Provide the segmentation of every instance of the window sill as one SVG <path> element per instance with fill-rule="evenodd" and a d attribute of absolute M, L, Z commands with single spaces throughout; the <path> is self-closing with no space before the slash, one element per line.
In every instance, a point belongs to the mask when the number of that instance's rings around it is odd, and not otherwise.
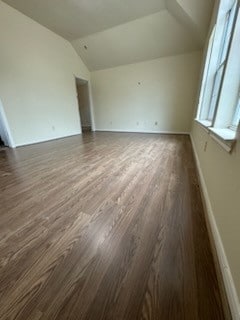
<path fill-rule="evenodd" d="M 236 140 L 237 133 L 235 130 L 226 128 L 218 129 L 220 128 L 215 128 L 211 127 L 212 123 L 211 122 L 207 120 L 203 120 L 195 119 L 195 120 L 202 128 L 203 129 L 210 134 L 211 137 L 228 152 L 231 153 L 232 150 Z"/>
<path fill-rule="evenodd" d="M 211 121 L 206 120 L 202 120 L 196 119 L 195 120 L 198 124 L 202 126 L 202 128 L 206 130 L 208 132 L 209 132 L 209 128 L 210 128 L 212 124 Z"/>
<path fill-rule="evenodd" d="M 236 131 L 234 131 L 230 129 L 209 128 L 210 134 L 213 139 L 219 144 L 228 152 L 230 153 L 232 151 L 234 144 L 236 140 Z"/>

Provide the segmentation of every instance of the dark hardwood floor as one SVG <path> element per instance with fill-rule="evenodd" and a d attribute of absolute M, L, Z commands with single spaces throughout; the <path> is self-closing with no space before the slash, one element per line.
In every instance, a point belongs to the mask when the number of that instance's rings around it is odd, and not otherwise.
<path fill-rule="evenodd" d="M 205 221 L 194 161 L 189 137 L 170 135 L 110 133 L 89 134 L 78 136 L 0 152 L 0 319 L 39 320 L 82 320 L 134 320 L 138 319 L 153 320 L 212 320 L 231 319 L 225 315 Z"/>

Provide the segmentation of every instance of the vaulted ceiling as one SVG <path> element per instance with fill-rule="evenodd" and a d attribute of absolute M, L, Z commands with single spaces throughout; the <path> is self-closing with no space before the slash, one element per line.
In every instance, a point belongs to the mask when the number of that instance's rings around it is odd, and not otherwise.
<path fill-rule="evenodd" d="M 110 28 L 117 25 L 154 13 L 164 8 L 165 0 L 16 0 L 5 0 L 3 1 L 60 35 L 69 40 L 75 39 Z"/>
<path fill-rule="evenodd" d="M 73 46 L 91 70 L 95 70 L 148 60 L 170 55 L 183 53 L 193 51 L 200 48 L 198 42 L 192 34 L 188 32 L 186 28 L 181 25 L 167 10 L 161 10 L 160 12 L 115 27 L 86 37 L 81 38 L 72 42 Z"/>
<path fill-rule="evenodd" d="M 90 70 L 96 70 L 172 55 L 198 50 L 203 47 L 207 33 L 214 0 L 90 0 L 10 0 L 2 0 L 16 9 L 70 41 Z"/>

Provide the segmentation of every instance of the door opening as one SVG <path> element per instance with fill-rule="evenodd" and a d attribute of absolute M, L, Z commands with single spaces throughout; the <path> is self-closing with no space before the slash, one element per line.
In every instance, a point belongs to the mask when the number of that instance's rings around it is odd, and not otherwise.
<path fill-rule="evenodd" d="M 3 107 L 3 106 L 0 99 L 0 149 L 2 149 L 6 147 L 10 147 L 14 148 L 15 146 L 13 142 L 12 136 L 11 136 L 8 124 Z"/>
<path fill-rule="evenodd" d="M 89 85 L 87 81 L 82 79 L 76 78 L 76 82 L 77 94 L 79 108 L 82 131 L 83 132 L 88 132 L 92 131 L 92 124 L 91 113 L 90 104 L 89 89 Z"/>

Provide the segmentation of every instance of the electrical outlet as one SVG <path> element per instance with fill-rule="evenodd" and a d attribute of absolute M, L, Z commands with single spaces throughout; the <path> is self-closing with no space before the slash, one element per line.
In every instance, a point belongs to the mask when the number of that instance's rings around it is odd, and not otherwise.
<path fill-rule="evenodd" d="M 157 120 L 155 123 L 155 126 L 159 125 L 158 124 Z"/>

